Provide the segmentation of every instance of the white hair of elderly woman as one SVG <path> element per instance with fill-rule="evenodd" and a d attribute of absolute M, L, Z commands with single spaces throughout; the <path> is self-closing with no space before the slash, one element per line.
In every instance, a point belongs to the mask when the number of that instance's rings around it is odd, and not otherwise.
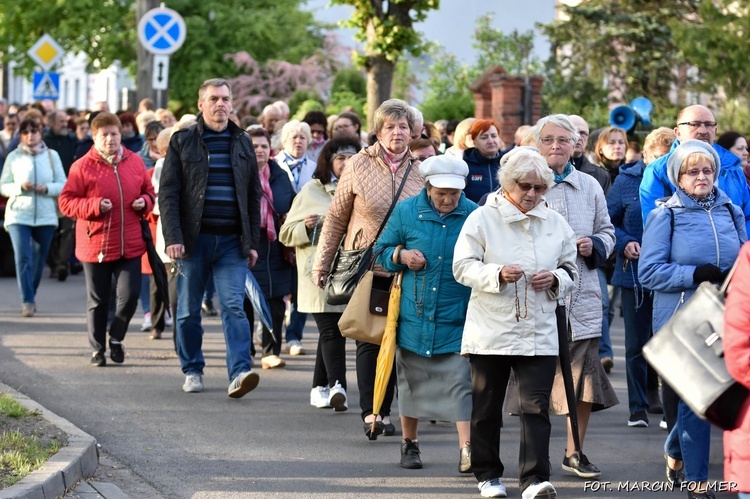
<path fill-rule="evenodd" d="M 542 118 L 537 122 L 530 132 L 534 135 L 535 140 L 537 144 L 540 144 L 541 134 L 544 127 L 549 124 L 558 126 L 570 132 L 573 144 L 577 143 L 579 136 L 577 129 L 570 120 L 566 114 L 553 114 Z"/>
<path fill-rule="evenodd" d="M 304 133 L 307 138 L 308 144 L 311 140 L 311 132 L 309 124 L 296 120 L 292 120 L 283 125 L 281 132 L 281 142 L 282 146 L 286 143 L 289 137 L 298 132 L 301 131 Z"/>
<path fill-rule="evenodd" d="M 521 146 L 513 149 L 509 152 L 505 154 L 501 160 L 500 167 L 497 175 L 498 181 L 505 191 L 509 191 L 515 184 L 520 179 L 529 173 L 535 173 L 550 189 L 554 184 L 554 176 L 552 171 L 549 167 L 545 158 L 534 147 Z"/>

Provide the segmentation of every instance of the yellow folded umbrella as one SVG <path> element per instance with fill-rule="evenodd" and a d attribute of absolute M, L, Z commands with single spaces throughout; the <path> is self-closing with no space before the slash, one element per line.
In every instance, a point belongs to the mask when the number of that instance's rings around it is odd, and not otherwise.
<path fill-rule="evenodd" d="M 399 273 L 394 280 L 390 295 L 388 312 L 386 324 L 377 360 L 373 397 L 373 414 L 379 414 L 384 398 L 388 382 L 392 372 L 394 361 L 396 345 L 396 333 L 400 309 L 401 287 L 403 273 Z M 374 435 L 377 417 L 373 419 L 372 428 L 372 432 Z"/>

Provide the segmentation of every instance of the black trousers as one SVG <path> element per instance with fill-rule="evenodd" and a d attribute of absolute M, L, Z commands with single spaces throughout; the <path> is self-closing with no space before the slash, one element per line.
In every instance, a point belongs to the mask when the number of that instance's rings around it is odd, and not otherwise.
<path fill-rule="evenodd" d="M 106 349 L 106 334 L 109 304 L 111 299 L 115 299 L 115 313 L 110 326 L 109 334 L 111 340 L 122 341 L 125 336 L 131 319 L 136 310 L 141 287 L 141 257 L 129 259 L 122 258 L 116 261 L 99 263 L 83 263 L 87 288 L 87 321 L 90 345 L 95 352 L 104 353 Z M 111 294 L 113 278 L 115 283 L 116 295 Z"/>
<path fill-rule="evenodd" d="M 356 366 L 360 399 L 361 415 L 362 419 L 373 413 L 373 406 L 374 386 L 378 353 L 380 350 L 380 345 L 357 341 L 356 344 Z M 384 417 L 390 416 L 392 400 L 393 402 L 396 380 L 396 370 L 394 366 L 388 383 L 380 413 L 380 415 Z"/>
<path fill-rule="evenodd" d="M 53 272 L 57 272 L 61 268 L 68 269 L 70 260 L 73 253 L 75 241 L 75 220 L 67 217 L 59 217 L 58 224 L 52 239 L 47 259 L 47 262 Z"/>
<path fill-rule="evenodd" d="M 319 330 L 319 339 L 317 348 L 313 379 L 313 387 L 320 386 L 333 386 L 338 382 L 346 391 L 347 387 L 346 376 L 346 339 L 342 336 L 337 323 L 341 317 L 342 313 L 313 313 L 313 317 Z"/>
<path fill-rule="evenodd" d="M 262 332 L 262 356 L 280 355 L 282 343 L 282 338 L 283 324 L 286 311 L 286 305 L 282 297 L 271 298 L 267 300 L 270 308 L 273 328 L 273 333 L 264 326 Z M 255 312 L 249 299 L 245 295 L 243 306 L 249 322 L 251 331 L 251 355 L 255 353 L 252 337 L 254 333 L 252 325 L 255 317 Z"/>
<path fill-rule="evenodd" d="M 472 452 L 471 464 L 473 473 L 479 482 L 503 476 L 504 468 L 499 455 L 502 411 L 511 368 L 518 382 L 519 393 L 521 434 L 519 460 L 519 482 L 521 491 L 536 481 L 548 481 L 550 476 L 549 445 L 551 426 L 548 409 L 556 368 L 556 356 L 525 356 L 471 355 L 472 397 L 471 440 Z"/>

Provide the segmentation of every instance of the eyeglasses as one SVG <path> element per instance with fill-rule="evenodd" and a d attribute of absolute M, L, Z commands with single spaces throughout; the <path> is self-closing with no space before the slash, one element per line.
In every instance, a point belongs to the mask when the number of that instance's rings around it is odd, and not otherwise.
<path fill-rule="evenodd" d="M 317 130 L 311 129 L 311 135 L 313 136 L 320 135 L 324 135 L 325 133 L 325 131 L 323 130 Z"/>
<path fill-rule="evenodd" d="M 517 187 L 524 192 L 528 192 L 533 188 L 535 192 L 539 193 L 543 193 L 548 189 L 547 185 L 542 184 L 542 185 L 537 184 L 533 184 L 521 182 L 516 182 Z"/>
<path fill-rule="evenodd" d="M 701 173 L 703 173 L 706 177 L 711 176 L 715 173 L 713 168 L 705 167 L 707 168 L 699 169 L 691 169 L 684 172 L 682 173 L 690 177 L 696 177 Z"/>
<path fill-rule="evenodd" d="M 29 134 L 40 133 L 40 129 L 35 127 L 31 127 L 33 128 L 28 128 L 24 130 L 19 132 L 22 135 Z"/>
<path fill-rule="evenodd" d="M 543 145 L 551 145 L 555 142 L 563 146 L 568 145 L 572 143 L 572 139 L 564 137 L 543 137 L 539 139 Z"/>
<path fill-rule="evenodd" d="M 678 123 L 678 126 L 683 126 L 681 125 L 687 126 L 692 129 L 698 129 L 703 126 L 707 129 L 713 129 L 717 127 L 717 122 L 705 121 L 692 121 L 686 122 Z"/>

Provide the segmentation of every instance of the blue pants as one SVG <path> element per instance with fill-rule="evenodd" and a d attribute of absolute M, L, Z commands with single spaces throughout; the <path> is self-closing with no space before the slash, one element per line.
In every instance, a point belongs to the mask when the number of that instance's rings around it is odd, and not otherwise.
<path fill-rule="evenodd" d="M 218 235 L 200 234 L 192 250 L 189 258 L 182 260 L 182 271 L 177 280 L 178 297 L 176 321 L 177 348 L 183 373 L 188 374 L 203 374 L 205 363 L 202 348 L 201 306 L 206 284 L 212 271 L 218 294 L 226 346 L 226 362 L 230 382 L 239 374 L 251 369 L 252 363 L 250 354 L 251 346 L 250 327 L 243 306 L 245 274 L 247 262 L 241 251 L 241 241 L 239 235 L 222 236 Z"/>
<path fill-rule="evenodd" d="M 52 238 L 56 228 L 55 226 L 30 226 L 18 224 L 6 225 L 14 251 L 14 258 L 18 285 L 21 295 L 22 304 L 35 304 L 35 295 L 40 282 Z"/>
<path fill-rule="evenodd" d="M 694 414 L 690 408 L 680 399 L 678 405 L 676 423 L 671 429 L 665 442 L 664 451 L 671 458 L 683 461 L 687 481 L 708 481 L 708 470 L 710 449 L 711 425 Z"/>
<path fill-rule="evenodd" d="M 643 347 L 652 335 L 652 316 L 653 302 L 650 292 L 644 291 L 643 304 L 636 310 L 636 296 L 633 289 L 622 288 L 621 296 L 625 330 L 625 342 L 626 376 L 628 392 L 629 409 L 631 413 L 638 411 L 647 411 L 649 407 L 647 396 L 648 384 L 648 365 L 642 354 Z"/>
<path fill-rule="evenodd" d="M 599 358 L 609 357 L 612 358 L 614 357 L 609 328 L 609 306 L 610 304 L 605 271 L 601 269 L 597 269 L 597 273 L 599 278 L 602 297 L 602 333 L 599 342 Z"/>

